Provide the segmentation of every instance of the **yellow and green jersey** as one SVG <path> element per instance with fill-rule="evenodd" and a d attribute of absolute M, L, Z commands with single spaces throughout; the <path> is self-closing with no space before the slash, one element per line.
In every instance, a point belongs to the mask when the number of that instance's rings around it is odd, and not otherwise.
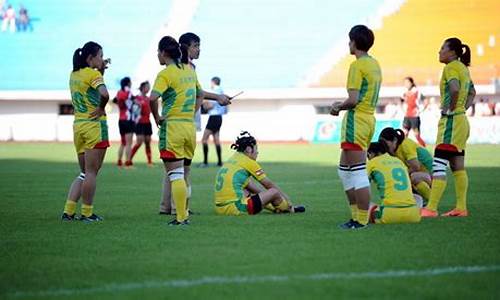
<path fill-rule="evenodd" d="M 241 200 L 244 196 L 243 191 L 252 177 L 258 181 L 260 181 L 267 177 L 259 164 L 241 152 L 237 152 L 228 160 L 227 160 L 219 170 L 216 176 L 215 189 L 215 204 L 218 205 L 225 204 L 232 201 Z"/>
<path fill-rule="evenodd" d="M 352 62 L 349 69 L 347 84 L 347 89 L 359 90 L 359 95 L 356 107 L 351 110 L 358 112 L 363 112 L 374 115 L 375 109 L 379 99 L 379 91 L 381 86 L 382 78 L 381 70 L 377 60 L 368 55 L 359 58 Z"/>
<path fill-rule="evenodd" d="M 406 166 L 408 166 L 408 161 L 416 158 L 421 165 L 421 169 L 419 171 L 431 173 L 432 171 L 433 158 L 427 149 L 421 146 L 414 141 L 406 137 L 398 147 L 395 153 L 395 156 L 405 163 Z"/>
<path fill-rule="evenodd" d="M 458 81 L 460 87 L 457 101 L 455 109 L 452 113 L 460 114 L 461 113 L 465 113 L 465 106 L 470 89 L 473 85 L 468 68 L 464 64 L 458 60 L 454 60 L 446 65 L 443 71 L 441 78 L 440 85 L 441 103 L 441 107 L 448 107 L 451 103 L 451 94 L 449 90 L 449 82 L 454 79 Z"/>
<path fill-rule="evenodd" d="M 369 160 L 367 164 L 367 171 L 370 178 L 376 185 L 383 204 L 381 205 L 385 206 L 402 207 L 416 205 L 412 192 L 411 182 L 408 174 L 408 170 L 401 160 L 386 153 Z"/>
<path fill-rule="evenodd" d="M 104 85 L 104 81 L 101 73 L 98 71 L 89 67 L 87 67 L 71 73 L 69 82 L 72 102 L 74 109 L 75 121 L 90 120 L 90 114 L 99 106 L 101 98 L 98 89 L 101 85 Z M 106 120 L 106 116 L 101 116 L 98 120 Z"/>
<path fill-rule="evenodd" d="M 169 120 L 175 120 L 193 122 L 197 94 L 202 91 L 197 79 L 196 72 L 192 68 L 187 65 L 183 64 L 178 65 L 174 64 L 170 64 L 158 74 L 153 87 L 152 93 L 154 93 L 161 97 L 162 101 L 162 116 Z"/>

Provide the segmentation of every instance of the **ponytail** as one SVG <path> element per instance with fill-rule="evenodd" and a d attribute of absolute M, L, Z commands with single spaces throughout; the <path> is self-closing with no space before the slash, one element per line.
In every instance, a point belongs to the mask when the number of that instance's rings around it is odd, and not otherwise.
<path fill-rule="evenodd" d="M 249 147 L 253 148 L 257 144 L 256 139 L 252 136 L 247 131 L 243 131 L 233 144 L 231 145 L 231 149 L 235 150 L 238 152 L 244 152 L 248 146 Z"/>
<path fill-rule="evenodd" d="M 178 67 L 180 67 L 179 65 L 179 61 L 181 57 L 181 52 L 179 44 L 173 37 L 169 36 L 164 36 L 160 41 L 158 45 L 158 48 L 160 52 L 165 52 L 168 56 L 169 58 L 173 59 Z"/>
<path fill-rule="evenodd" d="M 470 66 L 471 60 L 471 52 L 469 46 L 465 44 L 462 44 L 461 40 L 457 38 L 449 38 L 444 42 L 448 44 L 448 48 L 456 53 L 457 56 L 462 63 L 467 66 Z"/>
<path fill-rule="evenodd" d="M 188 46 L 184 44 L 180 44 L 181 56 L 181 63 L 185 64 L 189 64 L 189 57 L 188 50 Z"/>
<path fill-rule="evenodd" d="M 87 58 L 90 56 L 97 56 L 99 50 L 102 50 L 102 48 L 98 43 L 91 41 L 89 41 L 81 48 L 76 49 L 73 56 L 73 72 L 77 71 L 83 68 L 88 67 Z"/>
<path fill-rule="evenodd" d="M 405 135 L 402 129 L 395 129 L 391 127 L 385 127 L 381 132 L 379 136 L 379 141 L 384 143 L 385 144 L 384 140 L 391 141 L 395 140 L 396 138 L 396 143 L 398 147 L 401 143 L 402 143 L 405 138 Z"/>

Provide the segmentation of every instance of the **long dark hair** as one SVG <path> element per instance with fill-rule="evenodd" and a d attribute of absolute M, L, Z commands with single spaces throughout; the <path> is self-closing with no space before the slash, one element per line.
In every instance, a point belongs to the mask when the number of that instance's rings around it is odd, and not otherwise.
<path fill-rule="evenodd" d="M 81 48 L 76 49 L 73 56 L 73 72 L 77 71 L 81 69 L 89 66 L 86 60 L 87 60 L 88 56 L 96 56 L 98 53 L 102 48 L 98 43 L 91 41 L 89 41 Z"/>
<path fill-rule="evenodd" d="M 381 132 L 379 136 L 379 142 L 383 142 L 385 145 L 385 140 L 392 141 L 397 138 L 397 142 L 396 143 L 398 147 L 401 144 L 405 138 L 405 135 L 403 130 L 399 129 L 395 129 L 391 127 L 385 127 Z"/>
<path fill-rule="evenodd" d="M 199 36 L 191 32 L 189 32 L 181 35 L 179 39 L 179 42 L 181 46 L 181 50 L 182 54 L 181 61 L 184 64 L 188 64 L 189 62 L 188 47 L 194 42 L 200 42 L 200 40 Z"/>
<path fill-rule="evenodd" d="M 238 152 L 244 152 L 247 147 L 252 147 L 252 150 L 256 144 L 256 139 L 252 136 L 247 131 L 243 131 L 233 144 L 231 145 L 231 149 L 233 149 L 237 151 Z"/>
<path fill-rule="evenodd" d="M 383 154 L 387 153 L 388 151 L 387 145 L 383 142 L 379 141 L 380 142 L 372 142 L 369 146 L 367 153 L 371 153 L 376 155 Z"/>
<path fill-rule="evenodd" d="M 462 44 L 461 40 L 457 38 L 453 37 L 454 38 L 449 38 L 445 40 L 445 43 L 447 43 L 450 50 L 454 51 L 459 59 L 464 65 L 469 66 L 470 66 L 471 58 L 471 52 L 469 46 L 465 44 Z"/>
<path fill-rule="evenodd" d="M 181 51 L 179 45 L 179 44 L 173 37 L 169 36 L 164 36 L 159 42 L 158 47 L 159 51 L 167 53 L 168 56 L 175 61 L 177 66 L 180 67 L 179 64 L 179 60 L 181 57 Z"/>

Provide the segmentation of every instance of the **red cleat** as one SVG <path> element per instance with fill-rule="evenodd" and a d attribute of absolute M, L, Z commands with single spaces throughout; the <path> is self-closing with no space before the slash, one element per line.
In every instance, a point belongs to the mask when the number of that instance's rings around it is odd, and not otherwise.
<path fill-rule="evenodd" d="M 438 217 L 438 213 L 437 211 L 433 211 L 429 209 L 425 208 L 422 208 L 420 211 L 421 217 L 433 218 Z"/>
<path fill-rule="evenodd" d="M 443 214 L 441 214 L 441 216 L 446 217 L 466 217 L 468 216 L 468 212 L 467 210 L 461 211 L 463 210 L 454 209 L 452 210 Z"/>

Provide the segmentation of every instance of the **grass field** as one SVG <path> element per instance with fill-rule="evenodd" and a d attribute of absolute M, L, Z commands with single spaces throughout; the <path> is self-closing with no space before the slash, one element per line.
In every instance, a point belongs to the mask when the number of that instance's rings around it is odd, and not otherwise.
<path fill-rule="evenodd" d="M 191 208 L 202 214 L 191 217 L 192 226 L 179 228 L 165 226 L 170 217 L 157 215 L 163 170 L 158 161 L 153 169 L 144 164 L 143 149 L 139 150 L 137 167 L 132 170 L 120 170 L 115 167 L 116 143 L 108 152 L 106 162 L 98 179 L 95 211 L 106 219 L 98 224 L 62 223 L 60 217 L 68 188 L 78 171 L 71 144 L 3 143 L 0 147 L 0 216 L 1 220 L 0 277 L 0 298 L 5 299 L 86 299 L 90 298 L 145 299 L 177 299 L 188 298 L 211 299 L 267 299 L 280 297 L 284 299 L 391 298 L 413 298 L 498 299 L 500 279 L 500 146 L 477 145 L 467 149 L 466 163 L 470 180 L 469 199 L 470 217 L 458 219 L 426 219 L 417 225 L 381 225 L 358 231 L 343 231 L 336 226 L 350 217 L 336 169 L 339 153 L 337 145 L 265 144 L 260 147 L 260 160 L 267 173 L 297 202 L 307 206 L 306 214 L 288 215 L 262 214 L 250 217 L 221 217 L 213 214 L 212 189 L 216 168 L 192 168 L 193 196 Z M 440 208 L 443 212 L 454 206 L 454 187 L 451 179 Z M 224 156 L 231 153 L 225 144 Z M 201 158 L 198 151 L 194 164 Z"/>

